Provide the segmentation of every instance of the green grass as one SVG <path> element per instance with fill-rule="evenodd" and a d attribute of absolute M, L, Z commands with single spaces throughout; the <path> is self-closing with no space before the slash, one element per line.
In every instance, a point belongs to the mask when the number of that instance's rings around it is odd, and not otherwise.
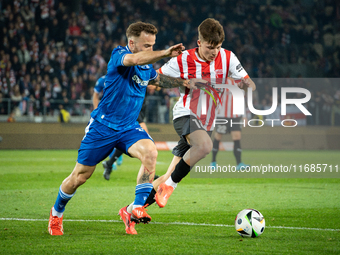
<path fill-rule="evenodd" d="M 50 236 L 47 231 L 49 211 L 54 203 L 61 182 L 73 169 L 78 151 L 70 150 L 19 150 L 0 150 L 0 254 L 234 254 L 238 253 L 249 254 L 340 254 L 340 222 L 338 218 L 340 211 L 340 179 L 334 178 L 312 179 L 220 178 L 185 178 L 172 195 L 166 207 L 161 209 L 154 205 L 150 207 L 148 212 L 152 217 L 152 224 L 135 226 L 139 235 L 133 236 L 125 234 L 124 224 L 119 221 L 118 210 L 133 201 L 136 176 L 140 164 L 138 160 L 124 157 L 123 165 L 111 174 L 111 181 L 106 181 L 102 176 L 101 164 L 86 184 L 79 188 L 75 196 L 68 204 L 64 215 L 64 226 L 65 234 L 61 236 Z M 243 156 L 244 161 L 253 165 L 266 164 L 305 164 L 316 163 L 339 164 L 339 151 L 244 151 Z M 266 231 L 258 238 L 253 239 L 239 237 L 233 226 L 236 213 L 246 208 L 256 208 L 266 217 Z M 157 174 L 163 174 L 172 158 L 171 152 L 159 152 Z M 231 152 L 220 152 L 217 159 L 235 162 Z M 14 219 L 31 219 L 28 221 Z M 87 222 L 79 220 L 92 220 Z"/>

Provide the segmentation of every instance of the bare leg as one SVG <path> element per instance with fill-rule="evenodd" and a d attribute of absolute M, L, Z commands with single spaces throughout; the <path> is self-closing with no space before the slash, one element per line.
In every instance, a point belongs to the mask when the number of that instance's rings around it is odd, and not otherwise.
<path fill-rule="evenodd" d="M 137 178 L 137 184 L 146 183 L 151 183 L 154 177 L 156 164 L 156 161 L 158 153 L 155 145 L 151 140 L 147 139 L 144 139 L 140 140 L 134 144 L 129 148 L 128 153 L 133 157 L 139 158 L 142 163 L 142 165 L 139 171 Z"/>
<path fill-rule="evenodd" d="M 198 130 L 186 136 L 186 138 L 192 146 L 185 154 L 183 157 L 183 159 L 186 163 L 192 167 L 193 166 L 200 160 L 207 156 L 211 151 L 212 149 L 212 142 L 210 137 L 206 131 L 202 130 Z"/>
<path fill-rule="evenodd" d="M 153 186 L 156 191 L 158 187 L 161 183 L 163 183 L 170 177 L 176 166 L 181 159 L 181 157 L 175 156 L 174 156 L 172 161 L 168 168 L 167 172 L 154 181 L 153 182 Z"/>
<path fill-rule="evenodd" d="M 94 171 L 96 166 L 86 166 L 79 163 L 76 163 L 76 165 L 74 169 L 70 175 L 64 180 L 61 186 L 62 191 L 66 193 L 67 194 L 72 194 L 75 192 L 77 188 L 86 182 L 86 180 L 90 178 Z"/>

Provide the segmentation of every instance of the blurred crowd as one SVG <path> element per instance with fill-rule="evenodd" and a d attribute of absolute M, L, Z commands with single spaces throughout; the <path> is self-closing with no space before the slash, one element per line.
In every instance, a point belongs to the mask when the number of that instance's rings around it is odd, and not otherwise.
<path fill-rule="evenodd" d="M 0 5 L 0 114 L 9 114 L 14 108 L 17 115 L 52 115 L 65 108 L 72 115 L 84 115 L 92 110 L 91 104 L 85 105 L 81 103 L 91 101 L 95 81 L 106 73 L 106 66 L 112 51 L 117 45 L 126 45 L 125 31 L 130 23 L 140 20 L 155 24 L 159 31 L 154 49 L 163 49 L 180 41 L 188 48 L 196 47 L 198 25 L 207 17 L 212 17 L 220 21 L 225 29 L 226 38 L 223 47 L 234 52 L 252 78 L 265 78 L 282 77 L 286 78 L 309 77 L 319 77 L 340 78 L 340 4 L 335 0 L 303 0 L 279 1 L 241 0 L 237 1 L 225 0 L 202 0 L 199 5 L 196 1 L 184 0 L 72 0 L 1 0 Z M 147 100 L 149 110 L 155 107 L 161 109 L 147 115 L 147 122 L 169 122 L 171 98 L 178 96 L 178 90 L 164 90 L 156 91 L 149 88 Z M 339 85 L 333 82 L 329 88 L 313 87 L 314 102 L 320 98 L 315 104 L 320 114 L 325 107 L 331 109 L 332 117 L 339 107 Z M 270 104 L 270 94 L 264 87 L 258 87 L 258 104 Z M 157 70 L 164 62 L 154 64 Z M 7 101 L 3 99 L 11 99 L 9 110 Z M 319 124 L 315 119 L 308 124 Z M 331 116 L 330 124 L 335 123 Z"/>

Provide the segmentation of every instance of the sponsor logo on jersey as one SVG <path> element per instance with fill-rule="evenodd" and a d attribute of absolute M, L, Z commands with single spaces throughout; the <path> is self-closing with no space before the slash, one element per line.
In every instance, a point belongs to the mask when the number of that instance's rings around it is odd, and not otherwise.
<path fill-rule="evenodd" d="M 217 75 L 223 75 L 223 70 L 221 69 L 216 69 L 215 72 Z"/>
<path fill-rule="evenodd" d="M 132 80 L 136 82 L 138 84 L 142 86 L 147 86 L 149 81 L 144 81 L 140 79 L 137 75 L 134 75 L 132 78 Z"/>
<path fill-rule="evenodd" d="M 238 66 L 237 64 L 236 70 L 239 72 L 243 70 L 243 68 L 241 64 L 239 64 Z"/>

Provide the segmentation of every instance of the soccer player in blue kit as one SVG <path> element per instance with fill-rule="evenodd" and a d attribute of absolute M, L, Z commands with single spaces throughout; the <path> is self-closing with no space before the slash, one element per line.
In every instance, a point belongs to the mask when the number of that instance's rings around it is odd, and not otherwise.
<path fill-rule="evenodd" d="M 74 195 L 78 187 L 85 183 L 91 176 L 97 164 L 108 156 L 115 147 L 121 150 L 129 156 L 139 158 L 142 164 L 137 177 L 137 183 L 135 191 L 135 199 L 131 215 L 131 221 L 135 223 L 141 222 L 146 223 L 152 219 L 145 210 L 144 204 L 153 189 L 152 182 L 154 177 L 157 155 L 157 149 L 151 137 L 139 125 L 137 120 L 145 95 L 147 84 L 168 88 L 183 86 L 191 87 L 189 83 L 179 78 L 172 78 L 155 72 L 151 64 L 166 57 L 175 57 L 181 54 L 184 47 L 181 43 L 160 51 L 153 51 L 157 32 L 156 27 L 151 24 L 141 22 L 137 22 L 130 25 L 125 33 L 129 44 L 125 47 L 119 46 L 112 51 L 111 58 L 108 64 L 103 96 L 97 108 L 93 111 L 78 152 L 77 162 L 71 174 L 61 184 L 56 201 L 50 212 L 48 230 L 51 235 L 63 235 L 63 214 L 66 204 Z M 125 230 L 136 235 L 134 228 Z"/>

